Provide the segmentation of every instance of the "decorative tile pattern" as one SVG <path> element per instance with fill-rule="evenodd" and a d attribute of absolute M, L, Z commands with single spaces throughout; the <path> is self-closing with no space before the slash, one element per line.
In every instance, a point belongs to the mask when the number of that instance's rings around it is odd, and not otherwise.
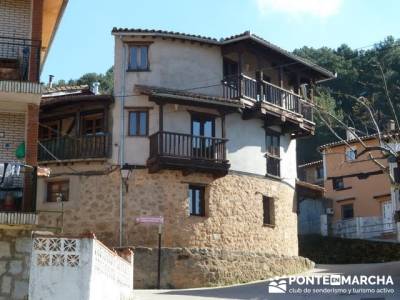
<path fill-rule="evenodd" d="M 64 266 L 64 255 L 60 254 L 53 254 L 51 257 L 51 265 L 54 266 Z"/>
<path fill-rule="evenodd" d="M 49 250 L 52 251 L 60 251 L 61 249 L 61 240 L 59 239 L 49 239 Z"/>
<path fill-rule="evenodd" d="M 33 244 L 33 248 L 36 255 L 36 262 L 37 266 L 44 267 L 78 267 L 80 262 L 80 243 L 78 239 L 54 238 L 44 238 L 35 238 Z"/>
<path fill-rule="evenodd" d="M 37 257 L 37 265 L 40 266 L 49 266 L 50 264 L 50 256 L 47 254 L 38 254 Z"/>
<path fill-rule="evenodd" d="M 66 256 L 67 260 L 67 265 L 73 267 L 75 267 L 79 265 L 79 255 L 68 255 Z"/>

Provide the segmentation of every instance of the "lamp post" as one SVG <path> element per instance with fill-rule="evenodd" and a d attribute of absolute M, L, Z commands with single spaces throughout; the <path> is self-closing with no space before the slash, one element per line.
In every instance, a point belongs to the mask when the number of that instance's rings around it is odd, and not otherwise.
<path fill-rule="evenodd" d="M 131 165 L 125 163 L 125 164 L 121 166 L 120 171 L 121 178 L 120 195 L 120 214 L 119 235 L 119 241 L 120 247 L 122 247 L 123 235 L 123 220 L 124 216 L 123 209 L 124 195 L 122 186 L 125 186 L 125 193 L 128 193 L 128 181 L 130 176 L 132 172 L 132 166 L 129 166 Z"/>

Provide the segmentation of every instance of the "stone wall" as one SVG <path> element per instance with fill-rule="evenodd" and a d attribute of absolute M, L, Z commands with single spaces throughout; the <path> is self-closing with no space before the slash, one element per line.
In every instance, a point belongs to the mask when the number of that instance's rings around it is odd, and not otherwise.
<path fill-rule="evenodd" d="M 216 178 L 208 174 L 193 173 L 185 176 L 179 171 L 163 171 L 150 175 L 146 169 L 133 170 L 128 182 L 128 193 L 124 188 L 125 197 L 124 208 L 123 245 L 130 246 L 156 247 L 158 243 L 157 226 L 152 225 L 136 224 L 135 218 L 141 216 L 164 216 L 165 223 L 163 227 L 163 247 L 174 248 L 209 249 L 213 251 L 226 251 L 237 253 L 245 253 L 250 257 L 250 253 L 264 253 L 265 255 L 294 257 L 298 255 L 297 224 L 295 193 L 293 187 L 285 183 L 264 177 L 232 172 L 223 177 Z M 119 209 L 120 173 L 116 171 L 107 175 L 95 176 L 60 176 L 56 179 L 68 179 L 70 183 L 70 200 L 64 204 L 64 232 L 74 234 L 90 230 L 109 247 L 119 246 Z M 189 216 L 188 190 L 189 184 L 206 184 L 205 198 L 206 202 L 206 217 Z M 263 225 L 263 213 L 262 198 L 263 194 L 274 198 L 274 226 Z M 223 283 L 261 279 L 260 273 L 254 278 L 246 274 L 240 279 L 241 273 L 234 272 L 238 278 L 224 276 Z M 56 210 L 60 203 L 44 203 L 45 195 L 38 195 L 38 207 L 42 210 Z M 46 217 L 40 216 L 40 224 L 47 225 L 56 215 Z M 52 168 L 52 175 L 66 171 L 56 166 Z M 39 186 L 39 191 L 46 192 L 43 181 Z M 74 165 L 74 169 L 80 170 L 78 165 Z M 254 273 L 253 266 L 248 273 Z M 204 283 L 211 278 L 200 280 Z M 238 260 L 240 255 L 235 253 Z M 232 261 L 232 265 L 237 263 Z"/>
<path fill-rule="evenodd" d="M 180 171 L 163 171 L 150 175 L 146 169 L 133 171 L 128 183 L 128 191 L 125 196 L 124 211 L 124 245 L 154 247 L 157 243 L 157 226 L 146 226 L 135 222 L 135 217 L 147 215 L 161 215 L 165 218 L 163 243 L 164 247 L 183 247 L 225 249 L 241 251 L 260 251 L 280 255 L 297 255 L 297 223 L 296 206 L 293 188 L 285 183 L 258 176 L 231 173 L 224 177 L 216 178 L 207 174 L 191 174 L 184 177 Z M 120 176 L 118 171 L 104 176 L 65 176 L 58 179 L 70 179 L 70 201 L 64 204 L 64 233 L 76 233 L 91 230 L 107 245 L 113 247 L 118 244 L 119 230 L 119 192 Z M 189 183 L 206 184 L 206 217 L 189 216 L 188 192 Z M 274 198 L 275 226 L 263 226 L 262 194 Z M 38 194 L 39 210 L 56 209 L 59 203 L 44 203 L 45 196 Z M 48 225 L 49 220 L 41 216 L 40 223 Z M 52 169 L 53 174 L 57 174 L 57 166 Z M 38 188 L 45 193 L 45 188 Z"/>
<path fill-rule="evenodd" d="M 6 229 L 0 229 L 0 300 L 6 299 L 11 300 L 27 299 L 29 287 L 29 276 L 31 247 L 31 232 L 29 231 Z"/>
<path fill-rule="evenodd" d="M 313 267 L 314 263 L 308 259 L 296 256 L 281 256 L 260 252 L 231 251 L 202 248 L 162 248 L 161 273 L 161 288 L 188 288 L 234 284 L 266 279 L 276 276 L 295 274 L 303 272 Z M 135 249 L 135 272 L 134 276 L 135 280 L 134 284 L 135 288 L 155 288 L 157 280 L 157 248 L 147 248 L 139 247 Z"/>

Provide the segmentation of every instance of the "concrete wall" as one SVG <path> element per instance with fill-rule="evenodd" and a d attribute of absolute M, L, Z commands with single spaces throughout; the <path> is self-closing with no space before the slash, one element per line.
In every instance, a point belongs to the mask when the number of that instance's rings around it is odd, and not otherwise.
<path fill-rule="evenodd" d="M 20 300 L 27 299 L 28 293 L 31 246 L 31 235 L 30 231 L 17 230 L 11 229 L 1 229 L 0 232 L 0 299 L 4 299 Z"/>
<path fill-rule="evenodd" d="M 99 300 L 117 300 L 124 299 L 122 296 L 130 297 L 133 289 L 133 257 L 130 257 L 131 263 L 125 260 L 93 238 L 81 237 L 76 238 L 64 236 L 35 236 L 33 241 L 32 256 L 32 261 L 30 271 L 29 299 L 34 300 L 46 299 L 63 300 L 76 299 Z"/>

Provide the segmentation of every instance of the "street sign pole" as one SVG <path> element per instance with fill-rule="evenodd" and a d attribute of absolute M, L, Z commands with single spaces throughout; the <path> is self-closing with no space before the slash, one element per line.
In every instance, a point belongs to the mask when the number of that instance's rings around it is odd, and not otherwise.
<path fill-rule="evenodd" d="M 157 274 L 157 288 L 160 289 L 161 283 L 160 284 L 161 272 L 161 239 L 162 229 L 162 225 L 160 222 L 158 230 L 158 257 Z"/>

